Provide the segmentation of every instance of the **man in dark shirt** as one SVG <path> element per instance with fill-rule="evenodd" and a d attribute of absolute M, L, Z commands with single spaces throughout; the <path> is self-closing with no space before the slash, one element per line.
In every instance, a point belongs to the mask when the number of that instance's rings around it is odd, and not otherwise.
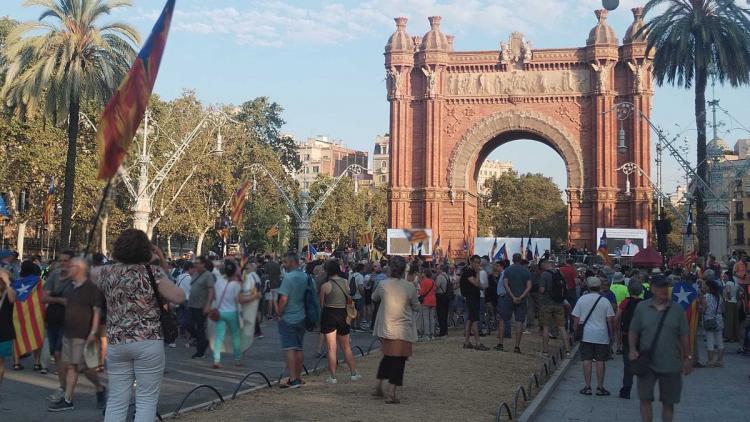
<path fill-rule="evenodd" d="M 6 270 L 0 268 L 0 384 L 1 386 L 5 370 L 5 359 L 12 358 L 13 354 L 12 345 L 15 335 L 13 323 L 13 309 L 16 298 L 15 290 L 11 286 L 11 274 Z"/>
<path fill-rule="evenodd" d="M 505 297 L 501 301 L 501 318 L 504 322 L 514 316 L 516 323 L 516 330 L 514 334 L 514 353 L 521 353 L 520 349 L 520 345 L 524 322 L 526 318 L 527 300 L 532 287 L 531 274 L 522 264 L 521 266 L 522 256 L 519 252 L 513 255 L 513 264 L 504 271 L 503 276 L 503 283 L 506 293 Z"/>
<path fill-rule="evenodd" d="M 100 383 L 94 364 L 92 368 L 87 367 L 84 357 L 85 349 L 93 344 L 94 350 L 100 349 L 96 343 L 98 338 L 97 334 L 101 318 L 101 311 L 103 300 L 102 294 L 96 285 L 88 280 L 86 262 L 79 258 L 75 258 L 71 261 L 68 272 L 74 288 L 66 294 L 65 320 L 62 355 L 63 364 L 67 365 L 65 390 L 64 397 L 58 401 L 51 404 L 47 409 L 51 412 L 73 410 L 73 395 L 78 378 L 79 370 L 85 368 L 83 374 L 96 386 L 97 408 L 103 409 L 106 404 L 104 387 Z"/>
<path fill-rule="evenodd" d="M 264 265 L 264 271 L 268 279 L 270 286 L 270 297 L 273 314 L 277 319 L 279 318 L 278 305 L 278 296 L 281 283 L 281 269 L 280 264 L 272 259 L 272 257 L 267 255 L 266 258 L 266 262 Z"/>
<path fill-rule="evenodd" d="M 481 259 L 479 256 L 475 255 L 470 258 L 470 264 L 462 272 L 460 290 L 465 299 L 467 316 L 465 326 L 465 342 L 463 347 L 466 349 L 472 349 L 486 351 L 487 347 L 480 343 L 478 324 L 480 313 L 480 287 L 479 275 Z M 471 337 L 473 333 L 476 345 L 472 345 Z"/>

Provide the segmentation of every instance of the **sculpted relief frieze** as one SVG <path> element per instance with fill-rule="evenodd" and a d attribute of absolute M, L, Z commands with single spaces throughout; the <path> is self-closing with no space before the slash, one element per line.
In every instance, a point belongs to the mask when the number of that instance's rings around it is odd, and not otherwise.
<path fill-rule="evenodd" d="M 572 70 L 544 71 L 528 71 L 516 70 L 509 72 L 468 73 L 451 73 L 446 76 L 443 92 L 449 96 L 492 96 L 515 95 L 537 95 L 564 94 L 571 95 L 587 93 L 591 91 L 590 74 L 589 70 Z"/>

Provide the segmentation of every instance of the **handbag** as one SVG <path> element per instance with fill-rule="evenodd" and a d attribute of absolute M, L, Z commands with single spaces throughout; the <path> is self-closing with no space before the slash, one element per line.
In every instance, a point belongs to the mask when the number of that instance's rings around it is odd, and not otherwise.
<path fill-rule="evenodd" d="M 435 282 L 433 280 L 430 289 L 423 295 L 419 295 L 418 298 L 419 303 L 422 304 L 427 295 L 432 291 L 435 286 Z"/>
<path fill-rule="evenodd" d="M 356 308 L 351 297 L 339 284 L 332 280 L 331 279 L 331 283 L 337 286 L 342 292 L 346 297 L 346 309 L 347 315 L 346 320 L 347 324 L 351 325 L 351 322 L 356 318 L 358 313 Z"/>
<path fill-rule="evenodd" d="M 145 265 L 154 294 L 160 313 L 160 323 L 164 340 L 168 344 L 174 343 L 179 335 L 177 320 L 177 318 L 174 312 L 165 308 L 158 290 L 154 275 L 149 264 Z"/>
<path fill-rule="evenodd" d="M 216 308 L 210 310 L 207 316 L 213 321 L 219 321 L 220 317 L 220 314 L 218 309 L 221 305 L 223 301 L 224 297 L 224 296 L 229 285 L 229 281 L 227 281 L 227 285 L 225 287 L 223 291 L 220 299 Z"/>
<path fill-rule="evenodd" d="M 717 318 L 718 316 L 719 300 L 717 300 L 716 306 L 716 310 L 714 316 L 708 319 L 704 319 L 703 324 L 703 328 L 707 331 L 712 331 L 710 332 L 717 331 L 719 327 L 719 326 Z"/>
<path fill-rule="evenodd" d="M 652 359 L 652 354 L 655 349 L 657 341 L 665 321 L 667 315 L 669 311 L 669 305 L 661 317 L 655 336 L 652 341 L 649 349 L 640 351 L 637 360 L 630 360 L 630 369 L 633 374 L 637 376 L 645 376 L 650 370 L 650 366 Z"/>
<path fill-rule="evenodd" d="M 583 322 L 583 323 L 579 324 L 575 327 L 574 338 L 575 341 L 581 341 L 583 337 L 583 332 L 585 324 L 587 323 L 598 303 L 602 298 L 604 296 L 599 296 Z"/>

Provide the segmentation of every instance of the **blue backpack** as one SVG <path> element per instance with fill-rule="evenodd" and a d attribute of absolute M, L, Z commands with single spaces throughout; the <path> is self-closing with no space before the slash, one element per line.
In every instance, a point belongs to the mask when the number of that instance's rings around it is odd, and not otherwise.
<path fill-rule="evenodd" d="M 307 331 L 311 332 L 315 330 L 321 319 L 321 313 L 320 304 L 316 289 L 312 277 L 308 275 L 307 286 L 305 293 L 305 324 Z"/>

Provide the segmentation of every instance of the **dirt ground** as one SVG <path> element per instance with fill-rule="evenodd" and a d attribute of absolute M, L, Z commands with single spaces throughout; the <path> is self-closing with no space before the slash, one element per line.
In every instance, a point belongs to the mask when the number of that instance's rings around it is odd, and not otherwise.
<path fill-rule="evenodd" d="M 372 396 L 377 368 L 381 355 L 375 351 L 369 356 L 357 359 L 358 371 L 365 377 L 359 382 L 350 382 L 348 375 L 348 368 L 339 366 L 338 385 L 324 384 L 329 371 L 324 369 L 318 374 L 303 378 L 307 384 L 298 390 L 263 389 L 242 396 L 211 411 L 201 410 L 179 416 L 181 421 L 218 421 L 239 420 L 262 421 L 339 421 L 356 422 L 460 420 L 493 421 L 495 408 L 502 400 L 511 403 L 517 385 L 526 385 L 530 375 L 542 365 L 541 338 L 537 331 L 522 338 L 522 355 L 509 352 L 463 350 L 461 332 L 453 330 L 446 339 L 414 344 L 414 353 L 407 363 L 403 388 L 398 390 L 401 404 L 385 404 L 383 400 Z M 494 336 L 482 338 L 485 345 L 492 348 L 496 343 Z M 505 339 L 506 350 L 512 349 L 512 341 Z M 557 347 L 560 343 L 552 339 L 552 346 Z"/>

